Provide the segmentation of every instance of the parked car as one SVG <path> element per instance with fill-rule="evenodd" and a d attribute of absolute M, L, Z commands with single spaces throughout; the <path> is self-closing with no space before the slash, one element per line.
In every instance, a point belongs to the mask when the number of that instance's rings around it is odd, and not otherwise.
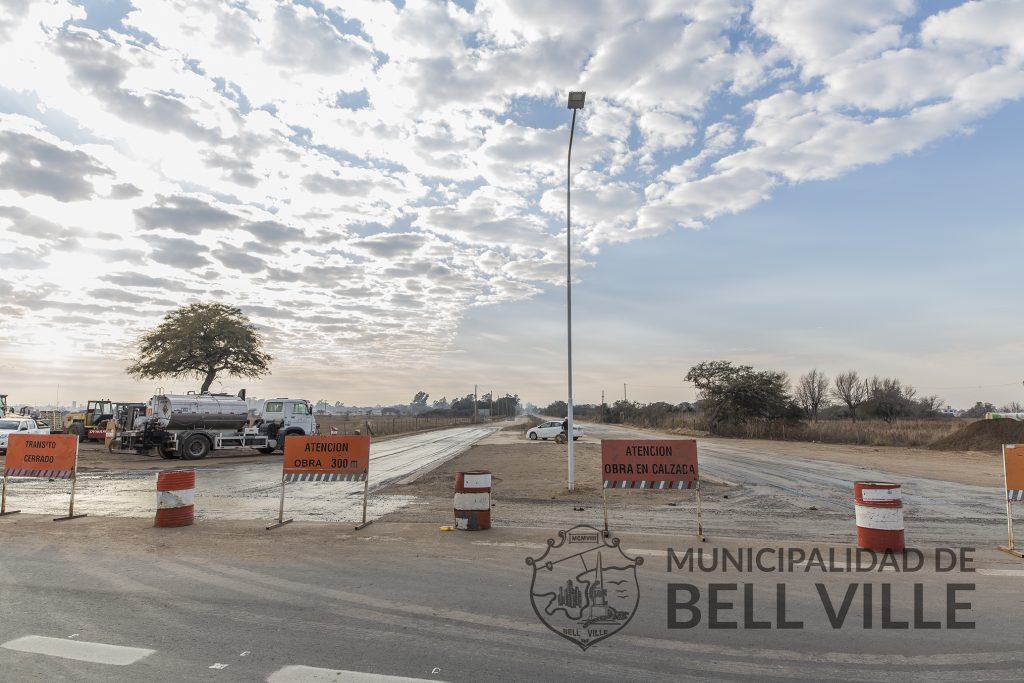
<path fill-rule="evenodd" d="M 562 420 L 546 421 L 527 431 L 527 435 L 530 440 L 543 440 L 552 439 L 562 432 Z M 583 429 L 580 425 L 573 423 L 573 440 L 579 440 L 584 434 Z"/>
<path fill-rule="evenodd" d="M 31 434 L 50 434 L 49 426 L 38 424 L 36 420 L 26 417 L 13 417 L 9 416 L 0 419 L 0 453 L 6 454 L 8 443 L 8 437 L 10 433 Z"/>

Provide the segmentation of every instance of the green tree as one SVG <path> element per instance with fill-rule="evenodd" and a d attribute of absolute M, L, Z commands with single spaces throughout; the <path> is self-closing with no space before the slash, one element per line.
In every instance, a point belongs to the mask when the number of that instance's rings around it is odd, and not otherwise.
<path fill-rule="evenodd" d="M 418 391 L 415 395 L 412 401 L 411 400 L 411 405 L 416 405 L 425 407 L 427 405 L 427 401 L 429 397 L 429 394 L 423 391 Z"/>
<path fill-rule="evenodd" d="M 128 375 L 144 379 L 167 377 L 178 379 L 195 377 L 203 380 L 201 392 L 207 391 L 220 374 L 255 379 L 269 373 L 270 356 L 262 350 L 263 340 L 253 325 L 239 308 L 217 303 L 196 303 L 181 307 L 167 314 L 158 326 L 142 335 L 138 341 L 138 360 L 127 367 Z"/>
<path fill-rule="evenodd" d="M 754 371 L 751 366 L 736 366 L 728 361 L 705 361 L 691 368 L 684 379 L 694 384 L 698 391 L 710 430 L 714 432 L 720 424 L 740 424 L 753 420 L 796 420 L 800 412 L 789 393 L 789 381 L 786 373 L 774 371 Z"/>

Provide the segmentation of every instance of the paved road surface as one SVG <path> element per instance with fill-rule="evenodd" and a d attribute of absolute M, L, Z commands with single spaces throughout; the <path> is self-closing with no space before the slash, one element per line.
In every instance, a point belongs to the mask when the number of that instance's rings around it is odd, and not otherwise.
<path fill-rule="evenodd" d="M 541 555 L 552 529 L 439 533 L 436 525 L 376 524 L 361 532 L 301 522 L 271 533 L 254 523 L 211 522 L 188 529 L 159 530 L 142 520 L 87 518 L 57 525 L 43 517 L 0 519 L 0 679 L 14 681 L 362 681 L 369 674 L 452 681 L 764 681 L 887 680 L 953 683 L 966 680 L 1019 681 L 1024 667 L 1019 620 L 1024 611 L 1023 565 L 995 552 L 978 552 L 977 566 L 985 573 L 879 573 L 854 575 L 667 572 L 666 546 L 682 553 L 687 541 L 667 536 L 624 535 L 626 553 L 646 558 L 638 573 L 640 600 L 634 619 L 620 632 L 584 651 L 542 626 L 529 603 L 532 572 L 524 558 Z M 948 584 L 973 583 L 977 587 L 956 597 L 972 605 L 959 611 L 957 620 L 976 622 L 968 630 L 883 628 L 885 605 L 891 621 L 913 621 L 914 583 L 922 584 L 923 620 L 945 623 Z M 691 629 L 669 629 L 669 583 L 689 583 L 701 589 L 702 623 Z M 752 617 L 771 626 L 763 629 L 744 627 L 743 587 L 721 594 L 720 621 L 738 621 L 738 628 L 708 628 L 708 582 L 753 584 Z M 822 583 L 838 607 L 851 583 L 857 586 L 844 628 L 832 630 L 814 583 Z M 786 620 L 804 622 L 800 629 L 778 629 L 776 587 L 786 585 Z M 870 582 L 874 599 L 865 610 L 860 591 Z M 871 628 L 863 627 L 864 611 L 873 613 Z"/>

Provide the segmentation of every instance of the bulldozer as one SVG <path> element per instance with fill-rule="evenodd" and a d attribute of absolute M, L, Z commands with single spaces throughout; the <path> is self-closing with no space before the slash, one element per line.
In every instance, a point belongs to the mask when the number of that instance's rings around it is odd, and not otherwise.
<path fill-rule="evenodd" d="M 85 410 L 72 411 L 64 418 L 64 433 L 71 435 L 76 435 L 80 441 L 103 441 L 106 435 L 106 423 L 115 416 L 114 404 L 110 399 L 88 400 Z"/>

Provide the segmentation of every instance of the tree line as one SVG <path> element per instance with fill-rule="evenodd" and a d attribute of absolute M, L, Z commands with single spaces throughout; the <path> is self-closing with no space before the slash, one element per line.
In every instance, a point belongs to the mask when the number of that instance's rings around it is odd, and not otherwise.
<path fill-rule="evenodd" d="M 919 395 L 914 387 L 897 378 L 877 376 L 863 377 L 855 370 L 848 370 L 831 378 L 818 369 L 813 369 L 792 382 L 786 372 L 759 369 L 722 360 L 699 362 L 689 369 L 684 378 L 695 386 L 697 402 L 674 405 L 663 402 L 644 404 L 620 400 L 610 405 L 574 405 L 574 414 L 583 418 L 612 423 L 625 422 L 656 425 L 667 415 L 690 412 L 698 414 L 706 429 L 713 433 L 721 433 L 750 422 L 793 423 L 823 419 L 882 420 L 889 423 L 902 418 L 926 418 L 939 416 L 944 401 L 936 395 Z M 556 401 L 545 408 L 545 415 L 564 417 L 568 409 L 565 401 Z"/>

